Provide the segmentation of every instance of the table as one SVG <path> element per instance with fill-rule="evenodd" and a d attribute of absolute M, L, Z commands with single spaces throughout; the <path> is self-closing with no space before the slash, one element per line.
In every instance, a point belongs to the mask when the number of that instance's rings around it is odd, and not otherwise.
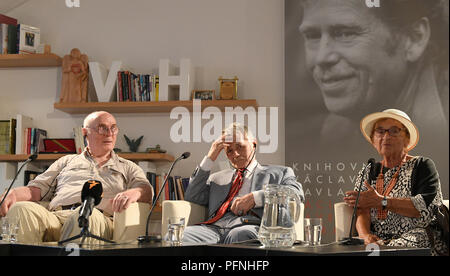
<path fill-rule="evenodd" d="M 55 243 L 27 244 L 16 244 L 0 243 L 0 256 L 65 256 L 69 255 L 92 256 L 182 256 L 231 257 L 240 257 L 244 256 L 261 257 L 292 256 L 365 256 L 369 255 L 392 256 L 412 256 L 414 255 L 425 256 L 432 254 L 430 248 L 413 248 L 380 246 L 378 250 L 373 250 L 369 247 L 362 245 L 345 246 L 334 243 L 312 247 L 303 245 L 295 245 L 290 248 L 264 248 L 257 242 L 242 243 L 225 245 L 189 244 L 181 246 L 170 246 L 164 243 L 158 242 L 154 242 L 146 244 L 138 244 L 137 241 L 131 241 L 118 244 L 113 244 L 85 245 L 81 247 L 76 244 L 69 244 L 65 246 L 59 246 Z"/>

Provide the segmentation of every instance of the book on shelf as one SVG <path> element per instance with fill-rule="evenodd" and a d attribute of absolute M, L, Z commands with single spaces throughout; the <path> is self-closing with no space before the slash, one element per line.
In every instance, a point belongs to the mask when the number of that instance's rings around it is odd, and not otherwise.
<path fill-rule="evenodd" d="M 78 126 L 78 127 L 73 128 L 74 136 L 75 143 L 76 153 L 79 154 L 83 152 L 86 146 L 86 143 L 85 138 L 82 133 L 82 126 Z"/>
<path fill-rule="evenodd" d="M 8 33 L 9 29 L 9 25 L 16 26 L 18 22 L 17 19 L 6 16 L 7 15 L 0 14 L 0 54 L 8 54 L 8 43 L 9 37 Z"/>
<path fill-rule="evenodd" d="M 7 54 L 7 41 L 8 25 L 3 23 L 0 23 L 0 54 Z"/>
<path fill-rule="evenodd" d="M 23 132 L 28 128 L 32 128 L 33 126 L 33 120 L 31 117 L 21 114 L 17 114 L 16 117 L 16 154 L 27 154 L 26 149 L 27 138 L 26 133 Z"/>
<path fill-rule="evenodd" d="M 26 143 L 22 145 L 25 150 L 25 154 L 31 154 L 43 152 L 45 151 L 44 141 L 47 137 L 47 131 L 42 129 L 36 128 L 26 128 L 23 132 L 24 137 L 26 137 Z"/>
<path fill-rule="evenodd" d="M 0 154 L 15 154 L 16 124 L 16 118 L 12 118 L 8 120 L 0 120 Z"/>
<path fill-rule="evenodd" d="M 15 25 L 19 24 L 18 23 L 17 19 L 1 14 L 0 15 L 0 23 Z"/>
<path fill-rule="evenodd" d="M 17 25 L 8 25 L 7 42 L 7 53 L 10 54 L 17 54 Z"/>
<path fill-rule="evenodd" d="M 127 70 L 128 71 L 119 71 L 117 74 L 116 84 L 117 86 L 117 101 L 122 102 L 126 101 L 139 102 L 154 101 L 158 101 L 159 95 L 159 80 L 158 85 L 155 81 L 159 79 L 158 76 L 151 74 L 136 74 L 132 72 Z"/>
<path fill-rule="evenodd" d="M 17 50 L 16 50 L 18 54 L 35 54 L 40 44 L 40 30 L 39 28 L 28 25 L 22 24 L 18 24 L 17 27 Z"/>
<path fill-rule="evenodd" d="M 24 24 L 19 24 L 17 19 L 13 18 L 0 14 L 0 54 L 34 54 L 38 53 L 41 46 L 40 41 L 40 28 Z"/>

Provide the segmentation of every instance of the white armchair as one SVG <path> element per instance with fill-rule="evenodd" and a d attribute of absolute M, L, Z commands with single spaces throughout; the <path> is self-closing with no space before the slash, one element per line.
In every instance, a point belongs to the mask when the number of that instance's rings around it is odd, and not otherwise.
<path fill-rule="evenodd" d="M 128 208 L 120 213 L 114 213 L 113 220 L 114 229 L 113 234 L 113 240 L 117 242 L 135 240 L 140 236 L 145 234 L 145 230 L 146 226 L 147 218 L 150 211 L 151 205 L 147 203 L 137 202 L 131 204 Z M 155 225 L 150 222 L 149 229 L 149 233 L 159 232 L 159 229 L 154 229 Z"/>
<path fill-rule="evenodd" d="M 183 217 L 187 218 L 186 222 L 186 226 L 192 225 L 206 220 L 208 215 L 207 208 L 203 206 L 187 201 L 177 200 L 179 201 L 173 201 L 165 200 L 162 205 L 162 224 L 161 233 L 163 238 L 166 234 L 168 225 L 167 224 L 168 218 L 174 216 Z M 301 204 L 299 221 L 295 224 L 295 228 L 297 240 L 304 240 L 304 231 L 303 227 L 304 211 L 304 206 L 305 205 Z"/>
<path fill-rule="evenodd" d="M 113 218 L 113 225 L 114 229 L 113 234 L 113 240 L 117 242 L 121 242 L 125 241 L 136 240 L 140 236 L 145 234 L 146 222 L 151 206 L 147 203 L 138 202 L 130 204 L 129 208 L 120 213 L 114 213 Z M 159 221 L 150 222 L 149 229 L 150 233 L 160 233 L 160 225 Z M 48 208 L 50 202 L 46 201 L 41 201 L 37 203 L 47 208 Z"/>
<path fill-rule="evenodd" d="M 338 241 L 344 238 L 348 237 L 348 235 L 350 231 L 350 225 L 353 212 L 353 208 L 352 208 L 348 206 L 343 202 L 339 202 L 334 205 L 335 217 L 335 222 L 336 234 L 335 232 L 336 241 Z M 443 200 L 444 205 L 449 206 L 449 200 Z M 354 231 L 354 234 L 356 234 L 356 231 Z"/>

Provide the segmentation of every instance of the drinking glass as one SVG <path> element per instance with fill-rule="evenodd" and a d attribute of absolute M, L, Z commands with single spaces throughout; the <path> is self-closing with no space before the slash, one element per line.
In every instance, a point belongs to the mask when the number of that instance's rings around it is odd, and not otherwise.
<path fill-rule="evenodd" d="M 320 218 L 305 218 L 304 221 L 304 229 L 305 243 L 311 246 L 321 245 L 322 224 L 322 219 Z"/>
<path fill-rule="evenodd" d="M 183 217 L 169 217 L 168 220 L 168 229 L 167 240 L 171 245 L 176 246 L 182 245 L 183 236 L 184 232 L 185 224 L 185 218 Z"/>

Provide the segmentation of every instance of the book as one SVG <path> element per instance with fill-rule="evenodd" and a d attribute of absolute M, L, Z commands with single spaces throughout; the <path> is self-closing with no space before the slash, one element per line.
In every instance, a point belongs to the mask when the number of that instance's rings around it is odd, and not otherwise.
<path fill-rule="evenodd" d="M 148 179 L 150 183 L 153 188 L 154 193 L 153 202 L 152 202 L 153 204 L 156 199 L 156 197 L 159 191 L 157 190 L 156 181 L 156 174 L 152 172 L 147 172 L 147 179 Z"/>
<path fill-rule="evenodd" d="M 16 140 L 16 120 L 15 118 L 11 118 L 10 121 L 9 142 L 9 154 L 15 154 Z"/>
<path fill-rule="evenodd" d="M 32 149 L 31 150 L 31 154 L 38 153 L 44 151 L 44 139 L 47 138 L 47 131 L 42 129 L 36 128 L 34 128 L 34 133 L 35 133 L 33 141 Z"/>
<path fill-rule="evenodd" d="M 9 154 L 9 137 L 10 125 L 10 121 L 8 120 L 0 120 L 0 154 Z"/>
<path fill-rule="evenodd" d="M 33 126 L 33 120 L 31 117 L 21 114 L 17 114 L 16 117 L 16 148 L 15 150 L 16 154 L 26 154 L 26 141 L 24 144 L 24 140 L 25 142 L 27 138 L 28 137 L 24 136 L 24 131 L 28 128 L 32 128 Z M 25 143 L 25 148 L 24 146 Z"/>
<path fill-rule="evenodd" d="M 18 26 L 17 24 L 17 53 L 22 54 L 35 54 L 40 44 L 40 30 L 39 28 L 28 25 L 23 24 L 19 24 Z"/>
<path fill-rule="evenodd" d="M 190 178 L 182 178 L 182 182 L 183 190 L 185 193 L 187 189 L 189 184 Z"/>
<path fill-rule="evenodd" d="M 0 23 L 10 24 L 13 25 L 17 25 L 18 23 L 17 19 L 11 17 L 5 16 L 7 15 L 0 14 Z"/>
<path fill-rule="evenodd" d="M 75 143 L 76 153 L 79 154 L 83 152 L 86 146 L 86 144 L 84 140 L 84 137 L 82 133 L 82 126 L 78 126 L 78 127 L 73 128 L 74 136 Z"/>
<path fill-rule="evenodd" d="M 8 24 L 2 23 L 0 23 L 0 54 L 7 54 L 7 40 L 8 28 Z"/>
<path fill-rule="evenodd" d="M 178 199 L 180 200 L 184 200 L 184 191 L 182 187 L 182 181 L 180 176 L 175 176 L 175 182 L 177 189 L 178 195 Z"/>
<path fill-rule="evenodd" d="M 17 54 L 17 25 L 8 25 L 7 44 L 7 49 L 8 54 Z"/>
<path fill-rule="evenodd" d="M 14 118 L 9 119 L 11 120 L 0 120 L 0 154 L 15 154 L 15 149 L 16 119 Z"/>

